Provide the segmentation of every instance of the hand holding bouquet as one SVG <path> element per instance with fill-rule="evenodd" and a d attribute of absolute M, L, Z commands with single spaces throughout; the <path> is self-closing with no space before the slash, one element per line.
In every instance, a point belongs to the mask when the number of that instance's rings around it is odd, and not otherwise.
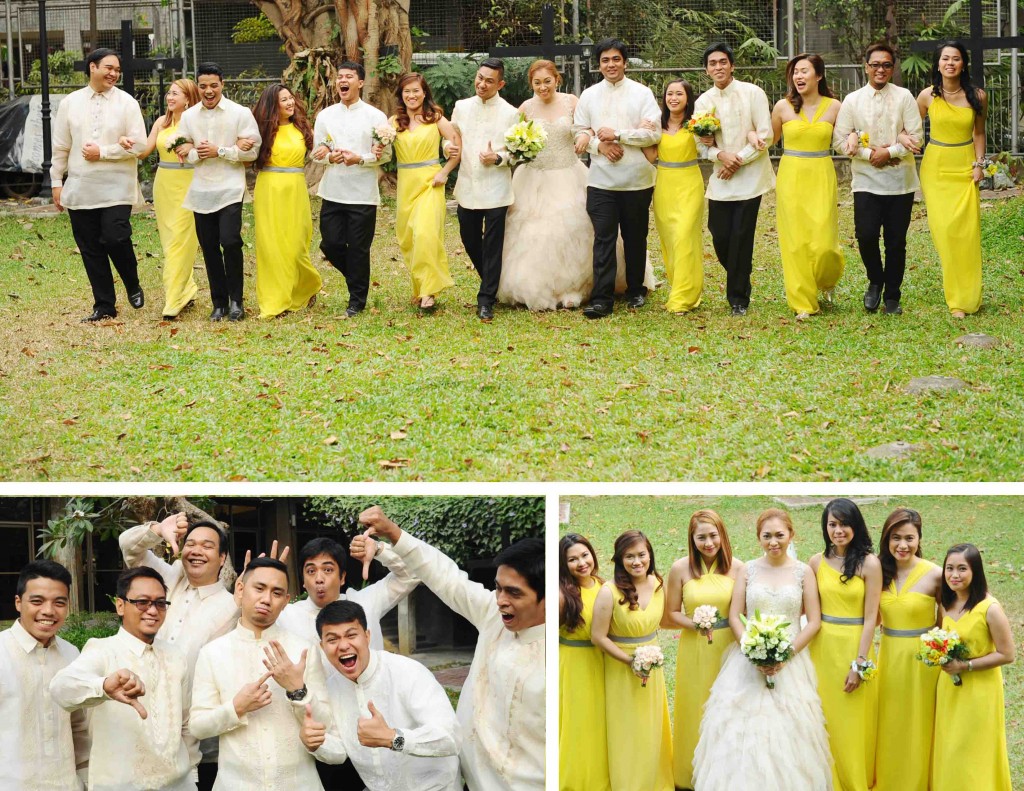
<path fill-rule="evenodd" d="M 877 666 L 872 660 L 868 659 L 862 660 L 858 659 L 851 662 L 851 670 L 856 673 L 862 682 L 869 682 L 876 678 L 877 674 Z"/>
<path fill-rule="evenodd" d="M 633 671 L 641 680 L 642 687 L 646 687 L 647 682 L 653 669 L 662 667 L 664 664 L 664 658 L 663 653 L 660 647 L 656 645 L 646 645 L 638 648 L 634 654 L 632 660 L 631 667 Z"/>
<path fill-rule="evenodd" d="M 334 142 L 332 136 L 328 133 L 321 141 L 314 146 L 314 148 L 322 146 L 329 151 L 334 151 Z"/>
<path fill-rule="evenodd" d="M 760 612 L 755 610 L 754 619 L 748 619 L 741 615 L 746 630 L 740 641 L 741 652 L 755 665 L 762 667 L 771 667 L 789 660 L 795 654 L 787 629 L 791 624 L 781 616 L 768 614 L 762 616 Z M 775 683 L 773 676 L 765 675 L 766 685 L 769 689 L 774 689 Z"/>
<path fill-rule="evenodd" d="M 952 661 L 965 661 L 969 659 L 968 647 L 955 631 L 947 631 L 937 627 L 921 636 L 921 646 L 915 657 L 921 661 L 928 667 L 940 667 Z M 961 686 L 963 682 L 959 674 L 951 674 L 953 686 Z"/>
<path fill-rule="evenodd" d="M 504 137 L 506 148 L 510 155 L 518 162 L 529 162 L 535 159 L 547 142 L 547 135 L 542 125 L 533 120 L 527 120 L 521 113 L 520 120 L 506 131 Z"/>
<path fill-rule="evenodd" d="M 720 620 L 721 616 L 719 610 L 712 605 L 702 605 L 695 608 L 693 619 L 694 624 L 698 633 L 706 637 L 709 645 L 713 644 L 713 634 L 716 623 Z"/>
<path fill-rule="evenodd" d="M 166 146 L 166 150 L 170 153 L 174 152 L 180 146 L 190 142 L 183 136 L 179 135 L 172 140 L 168 142 Z"/>
<path fill-rule="evenodd" d="M 694 115 L 685 125 L 687 130 L 698 137 L 706 137 L 713 136 L 715 132 L 721 129 L 721 122 L 715 114 L 715 110 L 713 107 L 710 111 Z"/>

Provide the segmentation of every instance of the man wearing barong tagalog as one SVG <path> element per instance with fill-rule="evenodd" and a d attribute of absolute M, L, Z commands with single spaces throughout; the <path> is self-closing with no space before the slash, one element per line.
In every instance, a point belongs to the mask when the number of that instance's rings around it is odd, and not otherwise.
<path fill-rule="evenodd" d="M 367 534 L 387 538 L 412 573 L 449 607 L 472 623 L 479 633 L 473 661 L 456 710 L 463 738 L 460 760 L 462 773 L 470 791 L 541 791 L 544 787 L 545 740 L 544 589 L 544 547 L 541 538 L 524 538 L 496 555 L 496 588 L 493 592 L 468 578 L 449 557 L 403 530 L 375 506 L 361 513 L 359 520 L 369 527 Z"/>

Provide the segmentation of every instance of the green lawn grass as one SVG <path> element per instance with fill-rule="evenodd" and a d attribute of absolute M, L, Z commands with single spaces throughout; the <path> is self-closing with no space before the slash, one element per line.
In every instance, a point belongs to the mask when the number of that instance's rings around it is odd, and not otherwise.
<path fill-rule="evenodd" d="M 1021 670 L 1024 654 L 1024 560 L 1019 537 L 1024 533 L 1024 497 L 932 496 L 902 496 L 882 498 L 861 507 L 876 545 L 885 517 L 898 506 L 910 507 L 921 512 L 923 524 L 923 554 L 934 562 L 941 563 L 948 546 L 969 540 L 984 552 L 986 575 L 992 595 L 1001 601 L 1012 625 L 1018 657 L 1017 662 L 1003 668 L 1006 700 L 1006 728 L 1015 791 L 1024 791 L 1024 676 Z M 590 538 L 598 555 L 600 574 L 607 580 L 614 574 L 611 561 L 614 539 L 626 529 L 642 529 L 653 542 L 657 568 L 666 579 L 673 560 L 686 555 L 687 532 L 690 515 L 699 508 L 714 508 L 724 519 L 736 557 L 746 560 L 761 555 L 755 536 L 756 517 L 764 508 L 780 506 L 774 498 L 729 496 L 715 497 L 572 497 L 561 498 L 570 502 L 570 525 L 560 525 L 560 533 L 575 531 Z M 804 561 L 823 548 L 820 525 L 821 506 L 789 509 L 795 526 L 797 555 Z M 660 641 L 666 657 L 666 678 L 671 706 L 674 693 L 677 632 L 662 630 Z"/>
<path fill-rule="evenodd" d="M 78 320 L 91 309 L 91 295 L 65 216 L 30 221 L 0 217 L 0 418 L 5 441 L 0 480 L 388 480 L 1015 480 L 1021 477 L 1024 401 L 1022 281 L 1024 199 L 997 202 L 984 211 L 985 304 L 981 313 L 962 322 L 950 318 L 942 296 L 940 271 L 921 205 L 914 210 L 903 317 L 864 314 L 861 303 L 865 280 L 853 237 L 851 201 L 844 190 L 840 218 L 847 270 L 837 290 L 837 306 L 808 322 L 796 324 L 783 296 L 772 196 L 761 209 L 751 314 L 739 320 L 727 316 L 723 277 L 706 232 L 705 304 L 688 316 L 666 314 L 664 287 L 635 315 L 620 306 L 612 319 L 589 323 L 578 311 L 539 314 L 500 308 L 493 325 L 480 324 L 473 311 L 478 280 L 459 244 L 456 222 L 450 216 L 446 234 L 456 287 L 442 295 L 437 313 L 423 317 L 409 304 L 410 286 L 395 243 L 393 206 L 380 211 L 369 311 L 353 321 L 344 320 L 347 293 L 341 277 L 315 253 L 326 289 L 315 308 L 272 321 L 211 324 L 202 261 L 195 270 L 202 289 L 197 304 L 178 323 L 161 322 L 160 249 L 153 218 L 136 216 L 134 227 L 147 306 L 135 313 L 120 294 L 121 318 L 111 326 L 84 326 Z M 960 394 L 912 395 L 904 391 L 911 378 L 929 374 L 957 375 L 971 386 Z M 905 461 L 871 459 L 866 449 L 901 438 L 922 448 Z M 953 340 L 967 330 L 988 332 L 1004 341 L 996 350 L 958 348 Z M 247 305 L 255 308 L 254 250 L 247 248 Z M 664 273 L 655 232 L 649 245 L 656 272 Z"/>

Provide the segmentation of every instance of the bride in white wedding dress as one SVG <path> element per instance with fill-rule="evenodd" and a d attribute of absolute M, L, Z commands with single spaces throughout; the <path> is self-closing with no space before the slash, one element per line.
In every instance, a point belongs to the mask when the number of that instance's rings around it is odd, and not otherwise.
<path fill-rule="evenodd" d="M 541 60 L 531 64 L 529 79 L 535 95 L 519 108 L 526 118 L 543 124 L 548 141 L 534 161 L 516 168 L 513 178 L 514 202 L 507 212 L 501 276 L 497 296 L 499 303 L 524 306 L 535 311 L 580 307 L 589 297 L 593 283 L 593 227 L 586 208 L 588 170 L 576 155 L 571 125 L 577 99 L 574 95 L 557 92 L 561 79 L 553 62 Z M 626 288 L 622 243 L 620 238 L 617 253 L 616 293 L 624 293 Z M 656 284 L 652 267 L 648 262 L 644 284 L 651 290 Z"/>
<path fill-rule="evenodd" d="M 734 645 L 729 648 L 704 709 L 698 745 L 694 757 L 694 786 L 697 791 L 734 791 L 741 788 L 762 791 L 830 791 L 832 787 L 830 752 L 814 667 L 805 649 L 821 626 L 820 604 L 814 575 L 807 572 L 808 567 L 786 553 L 793 536 L 792 522 L 785 511 L 770 508 L 758 518 L 758 539 L 766 556 L 746 563 L 745 573 L 736 580 L 729 616 L 730 624 L 739 641 L 744 631 L 739 615 L 753 616 L 756 611 L 784 616 L 792 624 L 789 628 L 796 655 L 780 666 L 759 669 Z M 774 675 L 776 688 L 768 689 L 764 675 Z M 806 615 L 806 624 L 800 629 L 801 615 Z"/>

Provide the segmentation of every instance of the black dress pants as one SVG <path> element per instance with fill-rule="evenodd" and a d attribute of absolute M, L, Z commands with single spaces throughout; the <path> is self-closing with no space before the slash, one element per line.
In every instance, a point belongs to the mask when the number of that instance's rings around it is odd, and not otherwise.
<path fill-rule="evenodd" d="M 883 300 L 900 300 L 906 264 L 906 239 L 912 215 L 914 193 L 894 195 L 882 195 L 859 191 L 854 193 L 855 229 L 858 245 L 869 283 L 884 287 Z M 879 242 L 880 234 L 884 238 L 885 252 L 885 261 L 883 265 Z"/>
<path fill-rule="evenodd" d="M 237 202 L 210 213 L 194 213 L 197 236 L 202 249 L 208 277 L 212 305 L 227 310 L 229 300 L 242 304 L 243 298 L 243 258 L 241 230 L 242 202 Z"/>
<path fill-rule="evenodd" d="M 366 787 L 351 761 L 348 760 L 342 764 L 333 765 L 317 762 L 316 767 L 321 783 L 326 791 L 350 791 Z"/>
<path fill-rule="evenodd" d="M 375 230 L 377 207 L 373 205 L 359 204 L 345 204 L 323 200 L 320 215 L 321 250 L 333 266 L 344 276 L 349 292 L 348 307 L 358 310 L 365 308 L 370 284 L 370 252 Z"/>
<path fill-rule="evenodd" d="M 138 265 L 131 238 L 132 232 L 130 221 L 132 205 L 117 205 L 94 209 L 67 209 L 75 241 L 82 256 L 84 266 L 93 292 L 94 310 L 112 315 L 116 313 L 116 295 L 111 263 L 117 272 L 129 295 L 139 292 Z"/>
<path fill-rule="evenodd" d="M 625 271 L 627 283 L 626 298 L 647 294 L 647 289 L 643 283 L 645 274 L 650 207 L 654 188 L 618 191 L 587 187 L 587 211 L 595 231 L 593 253 L 594 285 L 590 300 L 591 305 L 611 306 L 613 302 L 617 267 L 616 245 L 620 231 L 623 240 L 625 257 Z"/>
<path fill-rule="evenodd" d="M 487 209 L 470 209 L 458 206 L 457 213 L 460 229 L 461 240 L 471 260 L 481 279 L 477 300 L 478 306 L 493 306 L 496 301 L 501 272 L 506 218 L 508 206 L 504 206 Z"/>
<path fill-rule="evenodd" d="M 730 306 L 747 308 L 750 302 L 752 262 L 757 220 L 761 196 L 738 201 L 725 201 L 709 200 L 708 225 L 716 254 L 726 273 L 726 294 Z"/>

